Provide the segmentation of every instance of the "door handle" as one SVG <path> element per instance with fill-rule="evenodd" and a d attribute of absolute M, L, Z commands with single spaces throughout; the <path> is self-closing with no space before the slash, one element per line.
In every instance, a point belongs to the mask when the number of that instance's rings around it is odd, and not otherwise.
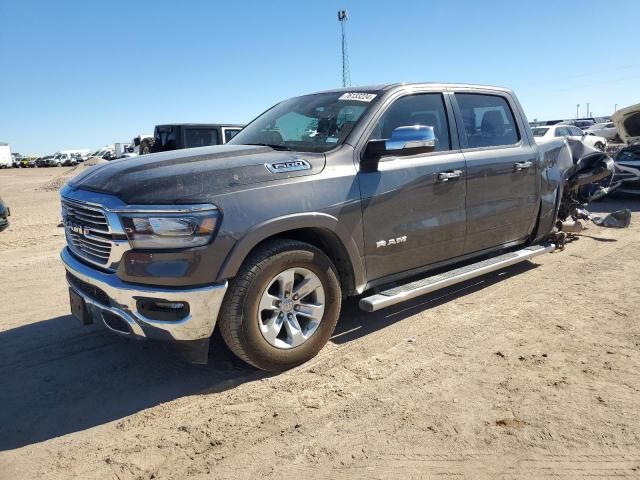
<path fill-rule="evenodd" d="M 443 172 L 438 173 L 437 177 L 439 181 L 444 182 L 448 181 L 448 180 L 457 178 L 462 177 L 463 171 L 461 170 L 453 170 L 449 171 Z"/>
<path fill-rule="evenodd" d="M 533 162 L 529 161 L 524 161 L 520 162 L 516 162 L 514 165 L 516 171 L 522 171 L 522 170 L 530 168 L 533 164 Z"/>

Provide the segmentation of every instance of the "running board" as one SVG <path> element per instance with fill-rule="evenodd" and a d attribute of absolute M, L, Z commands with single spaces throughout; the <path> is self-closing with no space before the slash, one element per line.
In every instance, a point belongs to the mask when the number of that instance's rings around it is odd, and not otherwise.
<path fill-rule="evenodd" d="M 554 243 L 535 245 L 513 252 L 507 253 L 485 260 L 436 275 L 411 282 L 407 284 L 388 289 L 360 300 L 359 306 L 363 311 L 373 312 L 392 305 L 400 303 L 431 292 L 495 271 L 552 251 L 557 247 Z"/>

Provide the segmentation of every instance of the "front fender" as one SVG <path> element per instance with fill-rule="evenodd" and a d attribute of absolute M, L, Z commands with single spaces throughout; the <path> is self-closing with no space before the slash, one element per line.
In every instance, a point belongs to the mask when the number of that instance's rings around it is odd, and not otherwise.
<path fill-rule="evenodd" d="M 221 268 L 217 278 L 228 279 L 234 277 L 249 254 L 258 244 L 272 237 L 290 231 L 308 228 L 321 229 L 333 234 L 342 245 L 351 265 L 354 278 L 355 290 L 360 293 L 366 284 L 366 275 L 363 260 L 351 233 L 336 217 L 325 213 L 297 213 L 283 216 L 268 220 L 254 226 L 246 232 L 244 236 L 237 241 Z"/>

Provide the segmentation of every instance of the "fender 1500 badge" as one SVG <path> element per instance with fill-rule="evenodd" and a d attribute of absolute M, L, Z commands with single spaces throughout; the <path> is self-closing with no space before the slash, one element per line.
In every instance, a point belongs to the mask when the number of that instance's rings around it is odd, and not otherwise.
<path fill-rule="evenodd" d="M 296 160 L 284 162 L 270 163 L 265 164 L 265 167 L 272 173 L 283 173 L 295 171 L 306 170 L 312 169 L 310 165 L 307 161 L 298 159 L 300 160 Z"/>

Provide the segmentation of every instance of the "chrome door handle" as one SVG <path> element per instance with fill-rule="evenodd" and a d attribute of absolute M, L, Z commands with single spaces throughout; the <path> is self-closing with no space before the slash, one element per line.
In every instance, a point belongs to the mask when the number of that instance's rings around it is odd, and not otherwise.
<path fill-rule="evenodd" d="M 438 177 L 437 177 L 439 181 L 444 182 L 448 181 L 449 179 L 453 179 L 457 178 L 462 177 L 463 171 L 461 170 L 450 170 L 452 171 L 442 172 L 438 173 Z"/>
<path fill-rule="evenodd" d="M 519 171 L 530 168 L 533 164 L 533 162 L 529 161 L 523 161 L 521 162 L 516 162 L 514 165 L 516 171 Z"/>

